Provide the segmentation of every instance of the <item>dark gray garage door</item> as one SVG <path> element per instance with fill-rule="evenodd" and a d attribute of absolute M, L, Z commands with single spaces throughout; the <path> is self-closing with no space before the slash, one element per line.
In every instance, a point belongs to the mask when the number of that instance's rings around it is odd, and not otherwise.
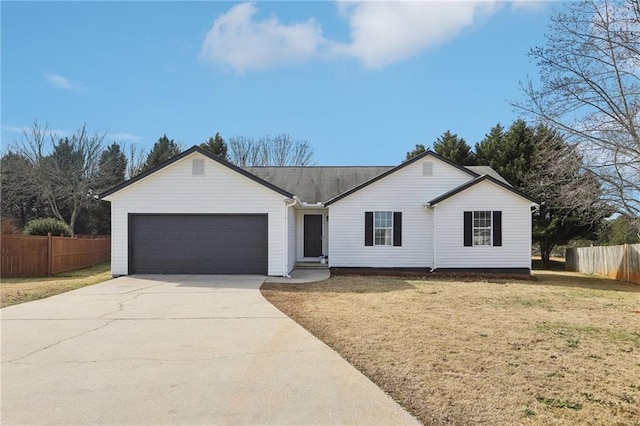
<path fill-rule="evenodd" d="M 129 221 L 129 273 L 203 274 L 267 274 L 268 235 L 266 215 L 153 215 L 131 214 Z"/>

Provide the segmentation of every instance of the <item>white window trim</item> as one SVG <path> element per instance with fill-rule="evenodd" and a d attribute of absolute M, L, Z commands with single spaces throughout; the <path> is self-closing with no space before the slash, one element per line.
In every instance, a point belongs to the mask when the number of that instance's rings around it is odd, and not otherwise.
<path fill-rule="evenodd" d="M 374 211 L 373 220 L 373 246 L 382 247 L 388 247 L 393 246 L 393 242 L 394 216 L 393 211 Z M 376 215 L 379 213 L 390 213 L 391 217 L 390 227 L 380 227 L 376 226 Z M 381 229 L 389 231 L 390 235 L 389 243 L 387 245 L 385 238 L 385 244 L 378 244 L 376 237 L 376 230 L 381 230 Z"/>
<path fill-rule="evenodd" d="M 474 247 L 493 247 L 493 211 L 489 210 L 474 210 L 472 213 L 472 242 Z M 475 230 L 489 230 L 489 236 L 488 243 L 484 244 L 476 244 L 476 239 Z M 489 213 L 489 226 L 484 226 L 482 227 L 476 226 L 476 214 L 484 212 Z"/>

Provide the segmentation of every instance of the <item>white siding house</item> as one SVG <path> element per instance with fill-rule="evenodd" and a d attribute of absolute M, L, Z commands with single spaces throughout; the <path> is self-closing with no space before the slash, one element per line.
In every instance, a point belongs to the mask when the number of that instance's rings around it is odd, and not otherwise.
<path fill-rule="evenodd" d="M 118 276 L 133 273 L 255 273 L 286 276 L 301 262 L 318 262 L 327 254 L 329 266 L 335 268 L 397 268 L 439 270 L 456 269 L 530 271 L 531 211 L 536 202 L 513 188 L 488 167 L 462 167 L 429 151 L 395 167 L 239 168 L 195 146 L 163 164 L 105 192 L 101 197 L 112 204 L 112 274 Z"/>

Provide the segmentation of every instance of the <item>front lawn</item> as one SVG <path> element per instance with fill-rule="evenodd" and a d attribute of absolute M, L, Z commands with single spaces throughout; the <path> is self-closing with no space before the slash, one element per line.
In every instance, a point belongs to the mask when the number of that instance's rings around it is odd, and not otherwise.
<path fill-rule="evenodd" d="M 262 292 L 268 300 L 334 349 L 426 424 L 639 424 L 640 418 L 640 286 L 575 273 L 537 271 L 538 281 L 499 280 L 494 278 L 472 282 L 452 281 L 431 277 L 427 280 L 413 278 L 338 276 L 320 283 L 291 285 L 264 284 Z"/>
<path fill-rule="evenodd" d="M 106 261 L 91 267 L 59 274 L 48 277 L 20 278 L 2 278 L 0 285 L 1 300 L 0 301 L 0 307 L 3 307 L 26 302 L 40 299 L 101 282 L 111 279 L 110 265 L 110 261 Z"/>

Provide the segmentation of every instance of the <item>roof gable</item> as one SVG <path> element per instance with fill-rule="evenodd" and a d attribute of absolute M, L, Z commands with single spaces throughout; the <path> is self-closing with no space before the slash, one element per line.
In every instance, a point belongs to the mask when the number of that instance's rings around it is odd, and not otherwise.
<path fill-rule="evenodd" d="M 99 197 L 104 198 L 113 194 L 155 173 L 180 160 L 194 153 L 198 153 L 264 186 L 276 192 L 289 198 L 293 198 L 293 194 L 268 182 L 229 162 L 197 146 L 194 146 L 189 149 L 171 158 L 163 163 L 136 176 L 100 194 Z"/>
<path fill-rule="evenodd" d="M 483 175 L 476 178 L 433 199 L 426 204 L 429 206 L 434 206 L 478 184 L 485 181 L 491 182 L 505 190 L 510 192 L 535 204 L 540 204 L 536 200 L 511 186 L 507 183 L 501 181 L 489 175 Z"/>
<path fill-rule="evenodd" d="M 430 156 L 474 178 L 479 176 L 477 173 L 465 167 L 459 165 L 441 156 L 430 150 L 427 151 L 410 159 L 395 167 L 343 193 L 325 202 L 324 205 L 330 205 L 348 196 L 373 183 L 384 178 L 389 175 L 422 159 L 428 156 Z"/>

